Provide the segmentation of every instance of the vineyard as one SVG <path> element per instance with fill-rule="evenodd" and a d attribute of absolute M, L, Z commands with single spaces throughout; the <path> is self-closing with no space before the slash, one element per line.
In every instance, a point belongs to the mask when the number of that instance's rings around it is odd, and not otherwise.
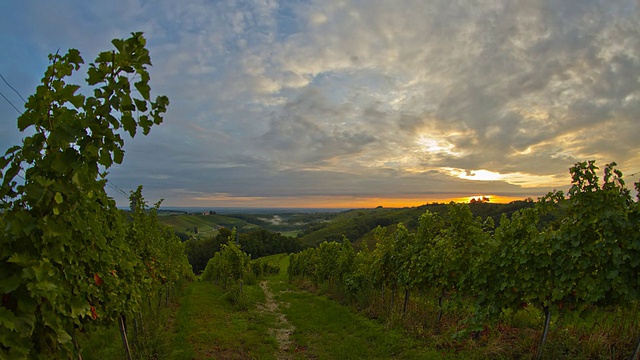
<path fill-rule="evenodd" d="M 542 358 L 553 317 L 581 317 L 598 311 L 614 313 L 629 309 L 631 316 L 618 320 L 631 322 L 620 333 L 614 335 L 615 347 L 601 350 L 609 358 L 637 358 L 639 349 L 637 315 L 640 292 L 640 233 L 638 229 L 640 218 L 640 206 L 625 186 L 621 173 L 611 164 L 605 166 L 603 182 L 598 177 L 595 162 L 577 163 L 571 170 L 572 186 L 566 195 L 560 191 L 555 191 L 540 199 L 535 207 L 517 211 L 509 217 L 505 214 L 496 228 L 492 219 L 474 218 L 467 204 L 450 204 L 443 216 L 428 211 L 420 217 L 418 231 L 410 232 L 401 223 L 393 233 L 380 226 L 375 233 L 375 249 L 355 252 L 347 238 L 340 242 L 327 242 L 290 256 L 289 276 L 291 280 L 307 280 L 316 286 L 326 286 L 338 297 L 378 316 L 418 319 L 420 331 L 442 331 L 443 319 L 449 315 L 455 318 L 452 338 L 486 338 L 491 329 L 504 329 L 505 319 L 525 309 L 530 313 L 536 311 L 543 315 L 542 332 L 537 349 L 537 357 Z M 569 357 L 571 348 L 554 353 L 551 357 Z M 407 315 L 411 302 L 416 311 Z M 527 351 L 510 356 L 526 356 Z"/>

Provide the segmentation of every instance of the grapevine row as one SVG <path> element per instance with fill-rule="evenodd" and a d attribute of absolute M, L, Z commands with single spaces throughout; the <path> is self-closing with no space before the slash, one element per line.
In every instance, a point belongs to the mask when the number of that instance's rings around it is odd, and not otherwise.
<path fill-rule="evenodd" d="M 427 211 L 420 217 L 418 230 L 412 233 L 400 223 L 393 232 L 379 226 L 375 231 L 376 248 L 355 253 L 346 239 L 341 243 L 324 241 L 320 246 L 290 256 L 289 279 L 305 278 L 319 284 L 335 285 L 349 297 L 370 301 L 372 293 L 392 293 L 391 302 L 398 291 L 404 291 L 404 308 L 412 291 L 430 292 L 437 296 L 441 305 L 443 298 L 471 300 L 476 324 L 495 321 L 503 312 L 529 306 L 539 307 L 546 316 L 545 335 L 551 314 L 557 310 L 579 311 L 596 306 L 613 306 L 628 305 L 638 301 L 640 294 L 640 206 L 625 186 L 621 172 L 615 168 L 616 163 L 605 165 L 602 183 L 597 175 L 597 168 L 594 161 L 578 163 L 570 169 L 573 184 L 566 195 L 561 191 L 555 191 L 540 199 L 534 207 L 521 210 L 508 217 L 504 214 L 496 228 L 492 219 L 474 218 L 467 204 L 450 203 L 444 216 Z"/>
<path fill-rule="evenodd" d="M 234 227 L 227 243 L 222 245 L 220 251 L 216 252 L 213 257 L 209 260 L 201 277 L 203 281 L 212 281 L 224 289 L 237 289 L 241 293 L 243 284 L 250 273 L 253 280 L 263 276 L 274 275 L 279 273 L 280 267 L 259 259 L 251 261 L 251 256 L 239 248 L 241 247 L 232 240 L 236 237 L 236 230 Z"/>
<path fill-rule="evenodd" d="M 151 300 L 160 299 L 182 280 L 193 276 L 179 239 L 160 225 L 154 211 L 149 212 L 139 189 L 131 194 L 131 212 L 127 214 L 117 208 L 114 200 L 105 191 L 107 169 L 123 161 L 124 132 L 133 138 L 139 130 L 146 135 L 152 126 L 160 123 L 169 101 L 163 95 L 151 100 L 147 67 L 151 63 L 142 33 L 134 33 L 130 38 L 113 40 L 114 50 L 100 53 L 87 72 L 87 89 L 79 93 L 80 86 L 65 82 L 80 68 L 84 61 L 77 50 L 70 50 L 64 55 L 50 55 L 50 65 L 34 95 L 30 96 L 18 121 L 19 129 L 27 133 L 21 145 L 10 148 L 0 160 L 0 350 L 0 358 L 67 358 L 80 356 L 77 338 L 78 333 L 120 324 L 126 341 L 126 319 L 137 323 L 142 312 L 152 308 Z"/>

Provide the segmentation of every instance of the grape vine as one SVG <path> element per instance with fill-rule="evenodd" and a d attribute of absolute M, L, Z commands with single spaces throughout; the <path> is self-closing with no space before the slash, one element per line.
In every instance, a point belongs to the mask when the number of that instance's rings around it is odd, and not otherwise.
<path fill-rule="evenodd" d="M 235 285 L 241 286 L 245 276 L 251 269 L 251 257 L 242 251 L 238 245 L 234 243 L 232 239 L 235 238 L 235 229 L 234 229 L 228 243 L 221 246 L 221 250 L 215 254 L 208 262 L 202 275 L 202 279 L 215 282 L 225 290 Z"/>
<path fill-rule="evenodd" d="M 80 86 L 66 82 L 84 63 L 79 51 L 73 49 L 62 55 L 50 55 L 50 64 L 34 95 L 30 96 L 17 123 L 20 130 L 33 135 L 24 137 L 21 145 L 10 148 L 0 160 L 0 291 L 2 298 L 0 309 L 0 358 L 70 357 L 80 351 L 75 340 L 77 332 L 114 324 L 126 314 L 136 314 L 140 309 L 142 300 L 155 285 L 175 283 L 178 278 L 188 276 L 179 243 L 158 228 L 157 222 L 143 211 L 143 200 L 139 191 L 132 195 L 140 205 L 133 210 L 133 221 L 129 221 L 105 191 L 107 169 L 122 162 L 124 156 L 122 130 L 133 138 L 140 129 L 145 136 L 152 126 L 161 123 L 169 101 L 164 95 L 151 100 L 148 67 L 151 63 L 142 33 L 133 33 L 130 38 L 112 40 L 115 50 L 100 53 L 87 72 L 87 88 L 80 94 Z"/>

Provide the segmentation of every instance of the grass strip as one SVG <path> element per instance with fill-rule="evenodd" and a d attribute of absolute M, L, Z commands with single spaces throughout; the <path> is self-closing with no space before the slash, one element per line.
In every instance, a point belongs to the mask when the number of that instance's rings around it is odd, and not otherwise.
<path fill-rule="evenodd" d="M 189 285 L 183 298 L 175 320 L 175 335 L 173 359 L 274 359 L 274 354 L 278 348 L 274 337 L 269 334 L 269 328 L 274 326 L 275 318 L 264 313 L 256 308 L 256 303 L 264 301 L 264 294 L 258 285 L 245 285 L 243 297 L 235 304 L 223 290 L 209 282 L 195 282 Z"/>

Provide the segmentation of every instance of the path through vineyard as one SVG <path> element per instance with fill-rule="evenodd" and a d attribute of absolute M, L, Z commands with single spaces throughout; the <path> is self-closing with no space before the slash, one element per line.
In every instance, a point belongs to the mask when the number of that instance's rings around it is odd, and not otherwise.
<path fill-rule="evenodd" d="M 243 304 L 233 304 L 227 292 L 207 280 L 194 282 L 188 286 L 182 299 L 175 323 L 175 340 L 171 358 L 176 359 L 358 359 L 420 358 L 437 359 L 443 357 L 441 352 L 425 348 L 423 344 L 394 330 L 386 329 L 382 324 L 366 318 L 323 296 L 301 290 L 289 282 L 287 274 L 288 257 L 279 257 L 281 270 L 280 274 L 243 286 Z"/>
<path fill-rule="evenodd" d="M 260 306 L 263 310 L 276 316 L 277 320 L 275 327 L 269 329 L 269 332 L 275 337 L 278 344 L 279 351 L 277 355 L 277 359 L 288 359 L 287 353 L 290 348 L 292 343 L 290 338 L 294 328 L 289 322 L 284 314 L 279 310 L 281 306 L 285 307 L 289 305 L 288 303 L 278 303 L 274 298 L 274 294 L 270 289 L 267 280 L 263 280 L 259 284 L 265 295 L 265 301 L 264 305 L 260 304 Z"/>

